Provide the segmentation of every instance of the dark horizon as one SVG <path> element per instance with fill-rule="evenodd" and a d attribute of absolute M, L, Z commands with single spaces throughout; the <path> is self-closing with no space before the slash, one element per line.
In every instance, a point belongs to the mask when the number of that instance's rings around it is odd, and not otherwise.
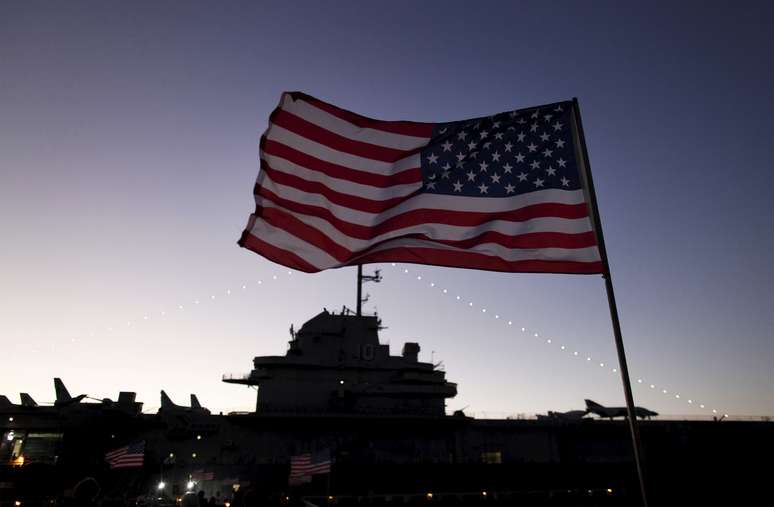
<path fill-rule="evenodd" d="M 767 23 L 774 11 L 771 3 L 662 2 L 642 5 L 609 2 L 548 4 L 491 2 L 485 11 L 463 2 L 364 4 L 203 3 L 3 2 L 0 6 L 0 220 L 1 334 L 5 353 L 14 359 L 0 373 L 1 392 L 15 401 L 20 390 L 43 402 L 53 400 L 52 376 L 62 377 L 72 392 L 115 398 L 119 390 L 135 391 L 148 408 L 156 406 L 161 388 L 180 401 L 193 392 L 214 411 L 251 408 L 255 393 L 220 382 L 221 373 L 249 371 L 253 356 L 283 354 L 291 322 L 297 327 L 325 307 L 355 306 L 354 268 L 306 276 L 274 265 L 235 245 L 253 205 L 252 188 L 258 170 L 256 145 L 283 90 L 300 90 L 364 115 L 386 119 L 452 121 L 579 97 L 637 404 L 665 414 L 713 415 L 711 409 L 734 415 L 774 415 L 772 268 L 768 253 L 774 247 L 773 204 L 766 186 L 774 154 L 767 123 L 774 114 L 770 53 L 774 45 Z M 369 311 L 377 310 L 388 327 L 381 336 L 396 354 L 405 341 L 419 341 L 423 360 L 444 361 L 448 379 L 461 387 L 447 408 L 500 415 L 578 409 L 587 397 L 608 405 L 623 405 L 604 286 L 598 276 L 523 275 L 384 264 L 384 283 L 370 286 Z M 474 302 L 476 310 L 462 312 L 455 296 Z"/>

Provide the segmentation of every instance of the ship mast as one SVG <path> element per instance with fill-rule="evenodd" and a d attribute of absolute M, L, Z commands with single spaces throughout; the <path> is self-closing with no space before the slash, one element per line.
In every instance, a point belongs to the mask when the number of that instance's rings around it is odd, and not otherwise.
<path fill-rule="evenodd" d="M 363 299 L 362 292 L 362 286 L 364 282 L 372 282 L 379 283 L 382 279 L 380 272 L 380 270 L 375 270 L 374 275 L 363 275 L 362 264 L 357 264 L 357 293 L 356 316 L 362 316 L 362 303 L 368 301 L 368 294 Z"/>

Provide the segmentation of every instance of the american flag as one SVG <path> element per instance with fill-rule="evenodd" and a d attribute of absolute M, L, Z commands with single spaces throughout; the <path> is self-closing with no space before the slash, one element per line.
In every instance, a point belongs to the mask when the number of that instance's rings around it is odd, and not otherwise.
<path fill-rule="evenodd" d="M 377 120 L 358 115 L 298 92 L 284 93 L 260 144 L 261 169 L 254 190 L 256 206 L 239 244 L 273 261 L 308 273 L 348 265 L 381 262 L 406 262 L 513 272 L 602 273 L 602 263 L 587 204 L 579 136 L 572 102 L 562 102 L 444 124 Z"/>
<path fill-rule="evenodd" d="M 308 453 L 294 456 L 291 456 L 291 465 L 289 479 L 289 485 L 295 485 L 311 482 L 311 475 L 330 473 L 331 467 L 331 458 L 329 449 L 312 454 Z"/>
<path fill-rule="evenodd" d="M 143 464 L 145 445 L 145 441 L 139 441 L 106 453 L 105 458 L 111 469 L 124 468 L 141 467 Z"/>
<path fill-rule="evenodd" d="M 202 469 L 193 472 L 191 478 L 195 481 L 199 482 L 200 481 L 207 481 L 214 480 L 215 476 L 214 472 L 210 471 L 206 471 L 206 472 Z"/>

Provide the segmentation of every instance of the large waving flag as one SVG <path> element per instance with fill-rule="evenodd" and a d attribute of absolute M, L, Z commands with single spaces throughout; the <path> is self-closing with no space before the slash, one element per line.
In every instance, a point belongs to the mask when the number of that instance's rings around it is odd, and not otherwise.
<path fill-rule="evenodd" d="M 603 273 L 603 265 L 591 221 L 574 107 L 570 101 L 505 112 L 475 119 L 443 123 L 377 120 L 358 115 L 298 92 L 284 93 L 260 142 L 261 169 L 254 190 L 256 206 L 239 244 L 275 262 L 306 272 L 373 262 L 404 262 L 513 272 Z"/>

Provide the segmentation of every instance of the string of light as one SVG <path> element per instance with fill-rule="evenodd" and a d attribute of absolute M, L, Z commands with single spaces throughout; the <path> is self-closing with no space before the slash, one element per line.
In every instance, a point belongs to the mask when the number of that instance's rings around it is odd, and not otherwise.
<path fill-rule="evenodd" d="M 88 337 L 95 337 L 98 332 L 104 331 L 110 333 L 115 332 L 122 328 L 128 328 L 155 320 L 164 319 L 170 316 L 175 310 L 179 314 L 190 308 L 190 305 L 197 307 L 207 301 L 216 301 L 219 295 L 228 297 L 238 293 L 245 293 L 253 284 L 243 283 L 238 285 L 238 288 L 233 290 L 229 288 L 211 294 L 205 298 L 196 298 L 186 301 L 181 301 L 176 304 L 170 306 L 173 310 L 172 312 L 165 310 L 143 314 L 141 318 L 125 321 L 125 324 L 119 325 L 108 325 L 97 330 L 88 331 Z M 289 270 L 279 274 L 273 274 L 265 278 L 258 279 L 254 284 L 258 286 L 262 286 L 269 281 L 277 281 L 281 275 L 292 276 L 293 271 Z M 71 343 L 77 342 L 77 338 L 71 338 Z"/>
<path fill-rule="evenodd" d="M 700 403 L 692 398 L 684 398 L 678 393 L 671 393 L 667 388 L 659 388 L 656 384 L 647 382 L 642 377 L 637 377 L 635 381 L 638 385 L 648 386 L 653 391 L 660 391 L 662 395 L 671 396 L 679 400 L 685 400 L 689 406 L 697 406 L 701 409 L 707 410 L 714 414 L 719 414 L 718 408 L 708 408 L 704 403 Z M 450 290 L 426 279 L 421 273 L 402 267 L 398 267 L 396 263 L 390 263 L 397 271 L 415 280 L 444 295 L 448 295 Z M 541 339 L 545 345 L 551 345 L 556 342 L 551 338 L 541 338 L 540 333 L 529 330 L 523 326 L 516 325 L 516 329 L 526 336 L 532 335 L 535 339 Z M 583 353 L 577 350 L 571 350 L 566 346 L 559 343 L 559 350 L 563 352 L 571 352 L 570 357 L 585 357 L 585 362 L 589 364 L 597 364 L 593 360 L 591 355 Z M 514 327 L 514 321 L 503 317 L 499 313 L 491 312 L 483 305 L 479 310 L 483 315 L 488 315 L 510 327 Z M 469 308 L 473 309 L 479 307 L 473 301 L 460 295 L 453 295 L 454 301 L 459 301 Z M 619 373 L 617 367 L 608 367 L 608 372 L 615 374 Z M 606 362 L 598 362 L 599 368 L 606 368 Z M 723 414 L 723 417 L 728 417 L 728 414 Z"/>
<path fill-rule="evenodd" d="M 522 334 L 542 340 L 545 345 L 553 345 L 557 341 L 550 338 L 542 338 L 539 332 L 529 330 L 524 326 L 515 325 L 513 320 L 509 320 L 498 313 L 490 311 L 483 305 L 480 309 L 481 314 L 488 315 L 509 327 L 516 327 Z M 655 384 L 647 382 L 642 378 L 638 377 L 633 381 L 640 385 L 646 386 L 655 392 L 660 391 L 662 395 L 675 397 L 674 399 L 685 400 L 688 405 L 709 411 L 713 414 L 718 414 L 719 410 L 715 408 L 709 409 L 704 403 L 700 403 L 692 398 L 684 398 L 678 393 L 671 393 L 668 389 L 659 387 Z M 440 286 L 434 282 L 426 280 L 421 273 L 406 268 L 400 267 L 395 263 L 390 264 L 397 272 L 408 275 L 416 281 L 424 284 L 444 295 L 449 295 L 449 289 Z M 127 320 L 125 326 L 129 328 L 138 323 L 144 323 L 158 318 L 163 319 L 170 315 L 165 309 L 154 313 L 148 313 L 135 320 Z M 557 343 L 560 351 L 567 352 L 573 357 L 585 358 L 585 362 L 589 364 L 598 364 L 600 368 L 604 368 L 608 365 L 602 361 L 598 363 L 594 362 L 591 355 L 575 350 L 571 351 L 566 345 Z M 292 276 L 294 271 L 288 270 L 278 274 L 273 274 L 265 278 L 259 279 L 254 283 L 258 286 L 262 286 L 269 281 L 277 281 L 281 275 Z M 241 283 L 236 290 L 228 288 L 218 292 L 228 297 L 238 292 L 243 293 L 251 287 L 249 283 Z M 453 296 L 455 301 L 459 301 L 472 309 L 478 307 L 473 301 L 458 294 Z M 188 303 L 181 302 L 171 306 L 179 312 L 185 312 Z M 195 307 L 202 305 L 202 299 L 196 298 L 189 302 Z M 103 329 L 111 334 L 121 326 L 107 326 Z M 203 300 L 215 301 L 218 296 L 216 292 Z M 619 370 L 615 367 L 607 367 L 610 373 L 617 374 Z M 89 336 L 94 337 L 97 331 L 90 331 Z M 72 338 L 70 342 L 76 342 L 76 338 Z M 722 417 L 728 417 L 727 413 Z"/>

